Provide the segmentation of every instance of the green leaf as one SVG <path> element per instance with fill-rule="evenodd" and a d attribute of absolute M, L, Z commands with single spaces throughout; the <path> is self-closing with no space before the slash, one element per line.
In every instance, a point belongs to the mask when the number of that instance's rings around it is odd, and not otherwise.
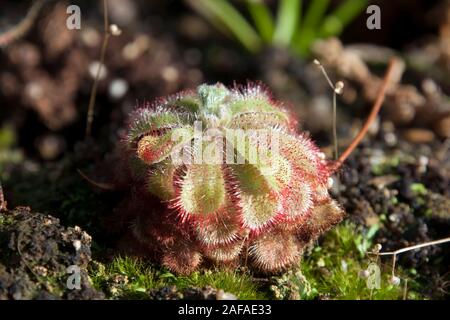
<path fill-rule="evenodd" d="M 175 197 L 175 193 L 174 180 L 176 167 L 170 161 L 165 162 L 155 168 L 148 176 L 147 187 L 149 192 L 163 200 L 170 200 Z"/>
<path fill-rule="evenodd" d="M 285 47 L 289 47 L 293 39 L 295 32 L 300 21 L 301 14 L 301 10 L 302 0 L 280 0 L 279 9 L 278 9 L 276 26 L 273 41 L 274 44 Z"/>
<path fill-rule="evenodd" d="M 277 196 L 266 177 L 262 174 L 257 166 L 249 164 L 232 165 L 233 172 L 239 184 L 240 192 L 240 204 L 244 225 L 252 229 L 258 229 L 266 225 L 278 214 L 279 204 Z"/>
<path fill-rule="evenodd" d="M 247 0 L 248 9 L 258 30 L 260 35 L 265 42 L 268 43 L 272 42 L 275 27 L 274 26 L 274 20 L 269 8 L 264 2 L 264 0 Z"/>
<path fill-rule="evenodd" d="M 224 207 L 226 200 L 226 192 L 225 181 L 221 166 L 215 165 L 193 165 L 188 167 L 182 183 L 180 197 L 180 207 L 187 213 L 193 215 L 208 215 L 216 213 L 219 210 Z"/>
<path fill-rule="evenodd" d="M 303 55 L 309 52 L 312 42 L 316 39 L 317 35 L 317 28 L 321 22 L 329 6 L 329 0 L 313 0 L 310 4 L 304 16 L 304 19 L 295 37 L 295 41 L 293 45 L 296 51 Z"/>
<path fill-rule="evenodd" d="M 371 226 L 366 235 L 366 238 L 370 241 L 372 240 L 380 228 L 381 227 L 377 224 L 375 224 Z"/>
<path fill-rule="evenodd" d="M 364 9 L 368 5 L 368 0 L 346 0 L 332 13 L 326 18 L 322 25 L 320 29 L 319 36 L 322 38 L 328 37 L 335 36 L 339 35 L 347 25 L 357 17 Z"/>
<path fill-rule="evenodd" d="M 421 183 L 412 183 L 410 186 L 410 190 L 417 196 L 423 196 L 427 194 L 427 190 L 425 186 Z"/>
<path fill-rule="evenodd" d="M 175 128 L 162 135 L 152 134 L 142 137 L 137 144 L 137 155 L 145 164 L 154 164 L 162 161 L 175 154 L 172 152 L 178 152 L 181 147 L 190 141 L 194 131 L 190 128 Z"/>

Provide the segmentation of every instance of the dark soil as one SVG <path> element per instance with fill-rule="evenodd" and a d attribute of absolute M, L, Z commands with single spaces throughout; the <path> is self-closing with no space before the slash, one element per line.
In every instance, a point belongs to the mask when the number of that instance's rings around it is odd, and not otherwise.
<path fill-rule="evenodd" d="M 91 259 L 91 237 L 78 227 L 66 228 L 60 225 L 59 220 L 51 216 L 31 212 L 29 208 L 21 207 L 11 211 L 0 212 L 0 300 L 5 299 L 100 299 L 104 297 L 103 293 L 97 291 L 91 286 L 86 269 Z M 65 285 L 70 274 L 66 273 L 66 269 L 73 265 L 78 266 L 80 270 L 81 282 L 80 280 L 81 290 L 70 290 Z"/>
<path fill-rule="evenodd" d="M 83 142 L 88 100 L 93 79 L 88 70 L 98 58 L 101 45 L 102 18 L 97 3 L 89 1 L 76 1 L 86 13 L 83 30 L 79 32 L 68 31 L 64 24 L 68 2 L 49 3 L 27 35 L 0 53 L 0 127 L 9 126 L 16 135 L 15 143 L 7 147 L 24 153 L 21 163 L 2 163 L 2 146 L 0 142 L 0 174 L 9 208 L 27 205 L 31 210 L 22 207 L 0 213 L 0 299 L 101 299 L 104 295 L 91 287 L 85 271 L 91 258 L 91 247 L 95 259 L 109 261 L 117 251 L 117 241 L 128 226 L 113 220 L 120 203 L 129 195 L 125 190 L 105 191 L 82 178 L 79 170 L 96 182 L 119 185 L 114 163 L 118 161 L 116 151 L 125 128 L 128 115 L 136 103 L 195 87 L 204 82 L 243 83 L 249 80 L 264 80 L 278 99 L 289 102 L 299 116 L 300 128 L 309 132 L 321 147 L 329 154 L 331 139 L 330 93 L 323 78 L 304 61 L 293 57 L 285 51 L 270 49 L 256 57 L 244 52 L 239 46 L 216 31 L 179 1 L 121 1 L 136 10 L 129 18 L 119 12 L 111 14 L 114 21 L 127 20 L 122 36 L 111 38 L 105 61 L 107 75 L 99 83 L 92 139 Z M 450 156 L 448 140 L 433 135 L 431 141 L 415 143 L 400 133 L 414 124 L 395 126 L 388 112 L 381 115 L 379 128 L 354 152 L 336 178 L 335 197 L 347 211 L 349 219 L 367 227 L 381 224 L 375 240 L 387 251 L 450 236 Z M 430 1 L 407 1 L 408 10 L 402 11 L 397 4 L 390 6 L 386 20 L 397 32 L 361 33 L 352 27 L 343 35 L 343 39 L 387 44 L 399 50 L 416 45 L 416 39 L 436 31 L 439 27 L 422 17 L 434 8 Z M 448 297 L 450 245 L 436 246 L 403 254 L 399 258 L 399 266 L 416 271 L 428 297 Z M 342 101 L 339 107 L 339 133 L 343 147 L 370 110 L 370 106 L 355 84 L 356 97 L 350 105 Z M 166 288 L 150 293 L 153 299 L 197 297 L 207 299 L 217 296 L 217 291 L 194 289 L 183 292 L 173 288 Z M 19 19 L 26 7 L 7 0 L 7 5 L 0 15 L 0 28 L 6 28 Z M 65 286 L 66 268 L 71 265 L 79 265 L 82 272 L 82 291 L 70 291 Z M 124 81 L 128 90 L 119 97 L 111 93 L 111 83 L 115 80 Z M 429 75 L 410 72 L 407 80 L 417 85 Z M 407 29 L 409 36 L 405 38 L 398 27 L 402 20 L 402 30 Z M 81 240 L 81 248 L 76 251 L 72 243 Z M 449 88 L 442 84 L 442 89 L 447 96 Z M 416 36 L 411 38 L 411 24 Z"/>
<path fill-rule="evenodd" d="M 355 151 L 339 175 L 339 185 L 335 193 L 337 199 L 345 208 L 349 215 L 348 219 L 368 227 L 379 223 L 381 227 L 374 240 L 383 246 L 383 251 L 392 251 L 417 244 L 447 237 L 450 226 L 450 200 L 448 187 L 450 182 L 448 152 L 446 160 L 442 161 L 437 160 L 435 155 L 428 153 L 423 149 L 413 154 L 405 153 L 405 150 L 417 148 L 405 142 L 401 142 L 401 147 L 389 150 L 385 148 L 379 150 L 375 141 Z M 442 246 L 432 246 L 404 253 L 397 258 L 400 265 L 418 275 L 423 282 L 425 288 L 424 293 L 442 297 L 447 294 L 450 275 L 448 267 L 450 263 L 450 252 L 446 244 Z M 382 156 L 390 162 L 396 152 L 402 160 L 397 164 L 392 163 L 375 169 L 373 163 L 373 158 Z M 420 165 L 420 157 L 430 157 L 431 161 L 426 166 Z M 405 161 L 406 157 L 411 157 L 411 161 Z"/>

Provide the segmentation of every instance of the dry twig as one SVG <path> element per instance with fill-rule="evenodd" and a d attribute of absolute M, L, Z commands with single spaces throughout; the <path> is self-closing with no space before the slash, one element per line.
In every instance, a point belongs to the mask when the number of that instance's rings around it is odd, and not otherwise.
<path fill-rule="evenodd" d="M 332 166 L 334 166 L 333 170 L 335 171 L 340 168 L 343 163 L 358 145 L 365 136 L 370 127 L 375 120 L 384 102 L 387 90 L 397 64 L 399 63 L 399 59 L 394 58 L 389 62 L 388 70 L 385 76 L 380 90 L 377 96 L 377 98 L 372 108 L 372 110 L 364 125 L 358 134 L 344 152 L 339 158 L 337 162 Z"/>
<path fill-rule="evenodd" d="M 399 281 L 401 280 L 397 277 L 395 275 L 396 259 L 397 255 L 403 253 L 418 249 L 425 247 L 441 244 L 445 243 L 450 242 L 450 237 L 448 237 L 443 239 L 432 241 L 403 248 L 390 252 L 378 252 L 376 249 L 374 252 L 370 252 L 369 254 L 376 255 L 378 259 L 378 256 L 388 256 L 392 255 L 392 274 L 391 279 Z M 404 294 L 404 299 L 406 299 L 407 286 L 407 282 L 405 283 Z"/>
<path fill-rule="evenodd" d="M 91 136 L 92 126 L 94 115 L 95 102 L 99 80 L 102 68 L 104 63 L 106 51 L 110 34 L 108 26 L 109 26 L 108 11 L 107 0 L 103 0 L 104 20 L 104 36 L 101 51 L 100 58 L 100 62 L 97 71 L 95 79 L 91 90 L 88 108 L 87 119 L 86 130 L 85 134 L 86 138 Z"/>
<path fill-rule="evenodd" d="M 382 256 L 394 255 L 395 256 L 399 254 L 417 249 L 434 245 L 450 242 L 450 237 L 442 239 L 433 241 L 415 245 L 413 246 L 407 247 L 390 252 L 381 252 L 377 253 L 377 255 Z"/>
<path fill-rule="evenodd" d="M 9 45 L 13 42 L 22 37 L 30 30 L 34 23 L 40 11 L 44 4 L 45 0 L 36 0 L 32 5 L 28 11 L 26 15 L 19 23 L 0 35 L 0 47 L 5 47 Z"/>
<path fill-rule="evenodd" d="M 108 43 L 110 36 L 119 36 L 121 33 L 121 31 L 116 24 L 109 24 L 107 0 L 103 0 L 104 22 L 104 36 L 101 51 L 100 58 L 100 62 L 97 71 L 95 79 L 91 90 L 88 108 L 86 129 L 85 136 L 87 138 L 91 136 L 93 119 L 94 117 L 95 100 L 96 98 L 98 85 L 100 77 L 101 71 L 105 62 L 106 48 L 107 50 Z"/>
<path fill-rule="evenodd" d="M 343 93 L 344 83 L 341 81 L 339 81 L 335 84 L 332 82 L 325 69 L 318 59 L 314 60 L 314 64 L 318 66 L 321 71 L 326 79 L 329 85 L 333 91 L 333 132 L 334 150 L 334 154 L 336 161 L 339 157 L 338 150 L 337 124 L 336 126 L 337 119 L 337 95 L 341 95 Z"/>
<path fill-rule="evenodd" d="M 0 211 L 5 210 L 7 210 L 7 203 L 4 196 L 3 189 L 1 182 L 0 183 Z"/>

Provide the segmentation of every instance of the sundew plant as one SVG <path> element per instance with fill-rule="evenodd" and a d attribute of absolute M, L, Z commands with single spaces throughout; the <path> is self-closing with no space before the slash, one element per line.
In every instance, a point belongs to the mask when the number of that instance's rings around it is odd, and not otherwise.
<path fill-rule="evenodd" d="M 199 86 L 196 91 L 184 92 L 139 108 L 132 117 L 129 132 L 126 141 L 130 166 L 136 183 L 144 193 L 152 194 L 164 202 L 164 212 L 153 212 L 150 206 L 136 219 L 133 230 L 136 238 L 145 245 L 159 252 L 158 256 L 162 264 L 174 271 L 182 273 L 192 272 L 204 262 L 235 264 L 249 264 L 259 271 L 270 272 L 278 271 L 291 265 L 297 261 L 306 245 L 343 218 L 343 211 L 327 192 L 332 185 L 330 165 L 323 154 L 307 135 L 296 131 L 296 120 L 260 83 L 230 89 L 220 84 Z"/>

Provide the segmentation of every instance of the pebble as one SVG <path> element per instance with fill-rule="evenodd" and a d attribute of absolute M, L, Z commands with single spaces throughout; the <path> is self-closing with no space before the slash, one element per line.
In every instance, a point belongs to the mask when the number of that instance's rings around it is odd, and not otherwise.
<path fill-rule="evenodd" d="M 168 82 L 174 82 L 178 80 L 179 76 L 179 71 L 173 66 L 166 66 L 168 67 L 164 67 L 161 72 L 161 75 L 164 80 Z"/>
<path fill-rule="evenodd" d="M 61 136 L 49 134 L 38 138 L 35 143 L 38 150 L 42 158 L 48 160 L 52 160 L 56 158 L 65 150 L 66 146 L 65 140 Z"/>
<path fill-rule="evenodd" d="M 389 132 L 391 133 L 387 133 L 384 135 L 384 139 L 387 145 L 391 147 L 396 145 L 398 142 L 397 136 L 393 133 Z"/>
<path fill-rule="evenodd" d="M 329 177 L 327 181 L 327 185 L 328 189 L 332 188 L 334 184 L 334 182 L 333 178 Z"/>
<path fill-rule="evenodd" d="M 422 174 L 426 173 L 429 161 L 429 159 L 425 156 L 421 155 L 418 160 L 418 164 L 419 164 L 418 168 L 418 172 Z"/>
<path fill-rule="evenodd" d="M 415 128 L 411 129 L 408 129 L 403 131 L 403 135 L 405 139 L 412 143 L 428 143 L 432 142 L 435 138 L 435 136 L 433 132 L 426 129 Z"/>
<path fill-rule="evenodd" d="M 401 280 L 400 279 L 400 278 L 394 275 L 392 276 L 391 277 L 389 281 L 390 283 L 391 284 L 395 286 L 398 286 L 399 285 Z"/>
<path fill-rule="evenodd" d="M 129 86 L 125 79 L 117 78 L 113 80 L 112 80 L 110 84 L 109 85 L 108 92 L 111 98 L 118 100 L 124 97 L 127 92 L 128 92 L 129 88 Z"/>
<path fill-rule="evenodd" d="M 151 43 L 150 38 L 145 35 L 138 35 L 135 40 L 125 45 L 122 50 L 122 55 L 125 60 L 131 61 L 136 59 L 144 53 L 150 47 Z"/>
<path fill-rule="evenodd" d="M 76 251 L 79 251 L 81 248 L 81 241 L 79 240 L 74 240 L 73 243 L 73 245 Z"/>
<path fill-rule="evenodd" d="M 341 260 L 341 270 L 343 273 L 347 273 L 348 269 L 348 265 L 346 261 L 345 260 Z"/>
<path fill-rule="evenodd" d="M 95 61 L 90 64 L 88 69 L 89 71 L 89 75 L 94 79 L 96 79 L 98 71 L 98 69 L 101 65 L 101 69 L 99 75 L 99 80 L 102 80 L 106 78 L 108 73 L 108 72 L 105 65 L 100 63 L 99 61 Z"/>
<path fill-rule="evenodd" d="M 435 128 L 438 135 L 444 138 L 450 138 L 450 115 L 444 117 L 437 121 Z"/>
<path fill-rule="evenodd" d="M 224 290 L 220 290 L 217 292 L 216 299 L 219 300 L 237 300 L 237 297 L 230 293 L 222 291 Z"/>
<path fill-rule="evenodd" d="M 367 279 L 368 278 L 370 274 L 368 270 L 361 270 L 358 275 L 359 275 L 359 277 L 363 279 Z"/>

